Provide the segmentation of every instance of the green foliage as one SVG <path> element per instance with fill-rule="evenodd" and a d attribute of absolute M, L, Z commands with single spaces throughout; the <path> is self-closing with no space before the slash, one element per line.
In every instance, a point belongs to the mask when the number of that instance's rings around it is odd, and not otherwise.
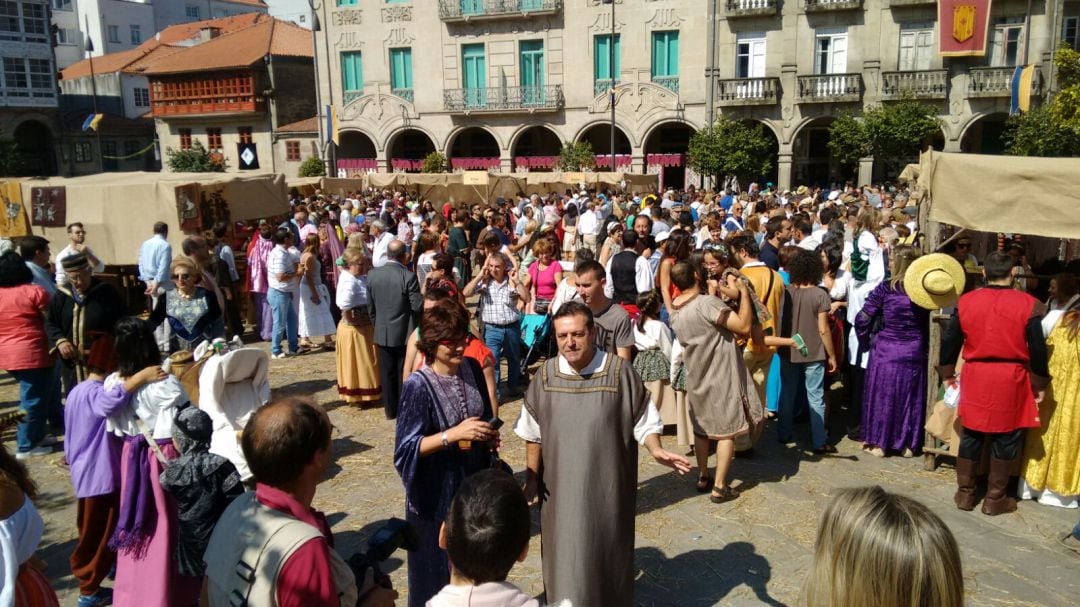
<path fill-rule="evenodd" d="M 227 167 L 227 162 L 223 155 L 212 154 L 196 139 L 188 150 L 175 150 L 171 147 L 166 149 L 167 163 L 171 171 L 176 172 L 224 172 Z"/>
<path fill-rule="evenodd" d="M 772 167 L 771 149 L 771 139 L 765 134 L 763 125 L 759 123 L 752 125 L 742 121 L 733 120 L 721 115 L 711 127 L 697 132 L 692 135 L 688 144 L 687 163 L 690 168 L 702 175 L 712 176 L 718 180 L 724 176 L 736 176 L 742 179 L 751 180 L 768 174 Z"/>
<path fill-rule="evenodd" d="M 1080 53 L 1063 44 L 1055 53 L 1054 61 L 1057 72 L 1059 89 L 1048 105 L 1033 107 L 1027 112 L 1010 117 L 1004 134 L 1008 153 L 1015 155 L 1053 157 L 1080 156 Z"/>
<path fill-rule="evenodd" d="M 323 160 L 315 156 L 311 156 L 302 162 L 298 170 L 298 175 L 301 177 L 320 177 L 325 176 L 325 164 Z"/>
<path fill-rule="evenodd" d="M 595 167 L 595 156 L 590 142 L 586 142 L 566 143 L 560 151 L 558 162 L 558 169 L 561 171 L 581 171 L 590 170 Z"/>
<path fill-rule="evenodd" d="M 22 155 L 17 143 L 14 139 L 6 138 L 0 140 L 0 176 L 16 176 L 22 171 Z"/>
<path fill-rule="evenodd" d="M 936 134 L 941 132 L 935 109 L 912 100 L 905 99 L 895 103 L 876 107 L 866 112 L 863 117 L 863 122 L 873 155 L 883 160 L 902 159 L 917 156 L 923 144 Z"/>
<path fill-rule="evenodd" d="M 844 111 L 829 125 L 829 138 L 828 147 L 832 155 L 842 164 L 851 166 L 862 158 L 872 154 L 872 147 L 869 134 L 862 120 L 849 111 Z"/>
<path fill-rule="evenodd" d="M 429 154 L 422 160 L 421 173 L 441 173 L 446 171 L 448 163 L 446 157 L 441 153 L 436 151 Z"/>

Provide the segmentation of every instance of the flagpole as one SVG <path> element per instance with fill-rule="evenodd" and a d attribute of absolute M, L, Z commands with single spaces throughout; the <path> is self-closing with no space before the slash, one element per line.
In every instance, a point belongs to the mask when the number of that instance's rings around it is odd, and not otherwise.
<path fill-rule="evenodd" d="M 89 57 L 89 64 L 91 79 L 93 113 L 95 117 L 99 114 L 96 86 L 96 79 L 93 64 L 93 51 L 92 42 L 89 38 L 89 30 L 88 16 L 84 16 L 84 20 L 87 34 L 87 38 L 90 43 L 87 46 Z M 100 131 L 102 119 L 94 128 L 98 153 L 97 154 L 99 169 L 99 173 L 104 173 L 103 156 L 103 150 Z"/>
<path fill-rule="evenodd" d="M 1031 32 L 1031 22 L 1032 6 L 1033 0 L 1027 0 L 1027 6 L 1025 15 L 1024 38 L 1022 64 L 1020 65 L 1024 66 L 1028 65 Z"/>

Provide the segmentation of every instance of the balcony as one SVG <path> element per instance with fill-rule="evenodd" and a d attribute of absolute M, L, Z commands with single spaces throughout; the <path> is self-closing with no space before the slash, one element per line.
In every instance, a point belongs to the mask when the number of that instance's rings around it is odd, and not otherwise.
<path fill-rule="evenodd" d="M 727 79 L 717 81 L 717 105 L 724 106 L 772 105 L 778 102 L 780 95 L 780 86 L 779 79 L 774 77 L 766 77 L 762 78 L 749 78 Z"/>
<path fill-rule="evenodd" d="M 438 7 L 440 19 L 445 22 L 464 22 L 474 20 L 484 20 L 514 18 L 521 17 L 554 15 L 560 12 L 563 6 L 563 0 L 439 0 Z"/>
<path fill-rule="evenodd" d="M 444 89 L 444 110 L 448 112 L 468 114 L 475 113 L 528 113 L 557 111 L 563 104 L 563 93 L 561 85 L 547 85 L 543 86 L 521 86 L 463 89 Z"/>
<path fill-rule="evenodd" d="M 987 98 L 1010 97 L 1013 76 L 1015 72 L 1015 67 L 977 67 L 969 69 L 968 80 L 968 98 Z M 1041 91 L 1040 70 L 1036 65 L 1032 85 L 1032 96 L 1039 95 Z"/>
<path fill-rule="evenodd" d="M 663 87 L 677 94 L 679 93 L 679 76 L 653 76 L 651 80 L 653 84 Z"/>
<path fill-rule="evenodd" d="M 364 95 L 364 90 L 345 90 L 342 92 L 343 100 L 343 105 L 347 105 L 358 99 Z"/>
<path fill-rule="evenodd" d="M 805 103 L 856 102 L 861 101 L 862 89 L 862 83 L 860 74 L 823 74 L 825 75 L 798 76 L 798 102 Z"/>
<path fill-rule="evenodd" d="M 249 73 L 229 73 L 213 75 L 184 77 L 173 77 L 151 80 L 151 103 L 152 115 L 156 117 L 205 115 L 210 114 L 235 114 L 257 112 L 262 112 L 266 110 L 265 98 L 255 92 L 256 84 L 254 76 Z"/>
<path fill-rule="evenodd" d="M 900 100 L 905 98 L 918 99 L 941 100 L 947 98 L 947 69 L 935 70 L 902 71 L 894 72 L 882 72 L 882 89 L 881 96 L 882 100 Z"/>
<path fill-rule="evenodd" d="M 596 96 L 607 93 L 612 86 L 612 81 L 609 79 L 594 80 L 594 96 Z M 617 80 L 615 80 L 613 85 L 617 87 L 621 83 Z"/>
<path fill-rule="evenodd" d="M 858 9 L 862 7 L 862 0 L 804 0 L 804 7 L 806 12 L 815 12 L 834 11 Z"/>
<path fill-rule="evenodd" d="M 410 103 L 414 103 L 414 92 L 412 88 L 398 88 L 394 89 L 391 89 L 391 94 L 400 98 Z"/>
<path fill-rule="evenodd" d="M 748 17 L 774 15 L 777 13 L 778 4 L 777 0 L 727 0 L 725 13 L 728 18 Z"/>
<path fill-rule="evenodd" d="M 934 5 L 937 3 L 937 0 L 890 0 L 889 3 L 891 7 L 904 6 Z"/>

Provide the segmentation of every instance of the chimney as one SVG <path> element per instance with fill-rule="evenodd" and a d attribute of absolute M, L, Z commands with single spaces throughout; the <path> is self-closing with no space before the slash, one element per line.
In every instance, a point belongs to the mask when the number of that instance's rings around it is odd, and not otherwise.
<path fill-rule="evenodd" d="M 219 27 L 215 27 L 208 26 L 200 28 L 200 41 L 205 42 L 215 38 L 219 36 L 221 32 Z"/>

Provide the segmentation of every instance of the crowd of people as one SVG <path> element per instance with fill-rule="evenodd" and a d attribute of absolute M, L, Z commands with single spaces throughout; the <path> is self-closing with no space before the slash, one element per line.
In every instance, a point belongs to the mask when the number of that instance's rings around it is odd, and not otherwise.
<path fill-rule="evenodd" d="M 745 192 L 695 190 L 642 195 L 586 190 L 498 199 L 490 204 L 435 204 L 400 191 L 374 190 L 292 198 L 292 216 L 186 235 L 175 256 L 164 221 L 140 247 L 138 270 L 148 302 L 144 318 L 128 316 L 118 290 L 98 277 L 106 263 L 88 248 L 82 223 L 68 226 L 69 244 L 52 260 L 47 239 L 26 237 L 0 256 L 0 365 L 21 384 L 16 454 L 0 457 L 0 486 L 34 497 L 21 461 L 48 452 L 61 436 L 77 499 L 79 540 L 71 559 L 82 605 L 194 605 L 203 591 L 213 606 L 236 594 L 284 605 L 393 604 L 397 596 L 369 571 L 356 573 L 335 551 L 326 518 L 311 507 L 316 485 L 331 461 L 329 419 L 319 406 L 304 399 L 279 399 L 257 410 L 239 439 L 254 480 L 245 487 L 229 461 L 206 452 L 207 427 L 179 380 L 161 370 L 162 359 L 226 336 L 247 334 L 246 318 L 277 360 L 316 350 L 335 350 L 339 398 L 358 407 L 381 406 L 395 429 L 393 464 L 404 485 L 407 520 L 419 540 L 408 558 L 408 605 L 539 604 L 504 581 L 528 548 L 530 506 L 540 504 L 544 593 L 549 603 L 632 605 L 634 529 L 639 447 L 680 474 L 717 505 L 739 499 L 737 458 L 752 457 L 760 440 L 774 440 L 817 457 L 836 453 L 837 434 L 845 434 L 870 455 L 911 457 L 923 451 L 931 362 L 963 427 L 957 452 L 957 508 L 971 511 L 978 504 L 980 472 L 988 475 L 982 513 L 998 516 L 1017 509 L 1007 484 L 1019 465 L 1022 497 L 1075 508 L 1080 490 L 1079 312 L 1076 266 L 1035 273 L 1018 239 L 976 258 L 971 234 L 960 231 L 934 253 L 922 254 L 914 198 L 905 186 L 808 188 L 784 191 L 754 184 Z M 957 544 L 939 518 L 914 501 L 868 487 L 839 495 L 825 511 L 806 593 L 809 605 L 846 604 L 894 595 L 901 604 L 962 605 L 963 585 Z M 511 430 L 526 443 L 524 488 L 511 481 L 500 454 L 500 405 L 520 397 L 523 407 Z M 939 360 L 930 361 L 930 317 L 946 315 Z M 927 581 L 893 589 L 878 585 L 903 578 Z M 41 526 L 35 511 L 12 525 Z M 1080 549 L 1080 526 L 1062 541 Z M 18 582 L 9 569 L 0 592 Z"/>

